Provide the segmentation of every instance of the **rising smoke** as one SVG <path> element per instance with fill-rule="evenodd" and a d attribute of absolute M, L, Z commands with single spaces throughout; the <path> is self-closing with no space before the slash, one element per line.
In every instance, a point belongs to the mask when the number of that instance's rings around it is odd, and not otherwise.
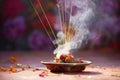
<path fill-rule="evenodd" d="M 90 0 L 58 0 L 58 4 L 56 4 L 60 7 L 58 8 L 62 8 L 62 5 L 65 4 L 64 8 L 65 18 L 65 23 L 69 25 L 70 22 L 71 27 L 74 31 L 75 32 L 73 36 L 71 37 L 69 41 L 62 43 L 62 42 L 67 36 L 63 31 L 59 31 L 57 34 L 58 39 L 53 42 L 59 46 L 54 50 L 54 55 L 55 53 L 57 58 L 58 57 L 62 54 L 66 54 L 73 53 L 79 49 L 80 49 L 81 46 L 86 43 L 88 34 L 89 34 L 89 31 L 88 26 L 91 24 L 94 17 L 95 13 L 94 14 L 95 5 L 94 1 Z M 62 18 L 60 17 L 58 18 L 58 22 L 60 20 L 59 18 Z M 70 13 L 70 8 L 72 12 Z M 70 18 L 69 14 L 70 15 L 72 16 Z M 66 27 L 68 28 L 68 26 L 63 26 Z M 61 22 L 64 24 L 62 21 Z M 63 15 L 59 15 L 61 16 Z"/>

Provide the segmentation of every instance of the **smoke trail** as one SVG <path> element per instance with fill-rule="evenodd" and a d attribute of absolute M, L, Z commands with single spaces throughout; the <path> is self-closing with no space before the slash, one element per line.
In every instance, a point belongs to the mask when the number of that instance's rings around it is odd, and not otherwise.
<path fill-rule="evenodd" d="M 88 27 L 91 22 L 92 22 L 92 18 L 94 17 L 94 13 L 95 3 L 91 0 L 77 0 L 71 1 L 73 0 L 59 0 L 58 3 L 59 6 L 63 4 L 64 1 L 65 1 L 65 6 L 66 4 L 64 11 L 66 16 L 65 20 L 67 25 L 68 23 L 69 25 L 69 20 L 70 22 L 71 28 L 73 29 L 75 33 L 71 36 L 70 40 L 64 43 L 63 41 L 67 36 L 64 32 L 60 31 L 59 31 L 57 35 L 58 39 L 53 42 L 56 44 L 58 44 L 58 46 L 54 51 L 54 55 L 55 53 L 57 58 L 58 57 L 62 54 L 67 54 L 72 53 L 77 50 L 80 49 L 80 48 L 82 45 L 83 44 L 86 42 L 87 38 L 87 36 L 89 33 Z M 70 8 L 72 4 L 72 9 L 71 18 L 67 16 L 70 15 Z"/>

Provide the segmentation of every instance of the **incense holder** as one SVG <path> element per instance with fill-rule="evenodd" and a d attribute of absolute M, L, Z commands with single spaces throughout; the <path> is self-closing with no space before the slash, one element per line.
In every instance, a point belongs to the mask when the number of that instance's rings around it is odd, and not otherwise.
<path fill-rule="evenodd" d="M 92 62 L 91 61 L 83 60 L 83 63 L 62 63 L 52 62 L 54 61 L 49 62 L 41 61 L 41 63 L 45 65 L 47 68 L 48 69 L 52 72 L 83 72 L 81 71 L 85 70 L 86 66 L 92 64 Z"/>

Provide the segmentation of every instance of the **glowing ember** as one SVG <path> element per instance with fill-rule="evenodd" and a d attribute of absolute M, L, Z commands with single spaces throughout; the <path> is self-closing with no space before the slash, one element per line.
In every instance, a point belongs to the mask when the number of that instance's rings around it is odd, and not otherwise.
<path fill-rule="evenodd" d="M 71 55 L 69 54 L 67 55 L 62 55 L 58 58 L 55 57 L 54 60 L 54 62 L 58 62 L 69 63 L 83 63 L 83 60 L 79 58 L 77 59 L 73 59 L 75 58 Z"/>

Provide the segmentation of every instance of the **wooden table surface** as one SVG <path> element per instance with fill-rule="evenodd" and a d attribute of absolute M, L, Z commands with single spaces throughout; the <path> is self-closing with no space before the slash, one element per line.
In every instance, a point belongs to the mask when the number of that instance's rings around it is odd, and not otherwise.
<path fill-rule="evenodd" d="M 9 61 L 11 56 L 16 56 L 18 61 L 16 62 L 24 65 L 28 65 L 28 64 L 34 68 L 25 69 L 25 70 L 14 73 L 10 73 L 9 71 L 4 72 L 0 71 L 0 80 L 120 80 L 120 53 L 116 52 L 106 51 L 108 52 L 98 51 L 81 51 L 78 53 L 76 53 L 75 52 L 74 57 L 78 58 L 79 57 L 83 59 L 92 61 L 94 63 L 91 65 L 87 66 L 85 70 L 82 72 L 75 72 L 57 73 L 53 73 L 46 69 L 46 68 L 42 63 L 41 65 L 40 61 L 48 61 L 53 60 L 53 59 L 55 55 L 53 55 L 52 51 L 10 51 L 12 52 L 2 51 L 4 52 L 0 52 L 0 67 L 8 68 L 10 65 L 14 66 L 17 64 L 14 64 Z M 42 75 L 43 71 L 47 71 L 47 73 L 43 74 Z M 38 70 L 32 71 L 35 69 L 40 69 Z M 17 68 L 16 68 L 16 69 L 20 70 Z"/>

